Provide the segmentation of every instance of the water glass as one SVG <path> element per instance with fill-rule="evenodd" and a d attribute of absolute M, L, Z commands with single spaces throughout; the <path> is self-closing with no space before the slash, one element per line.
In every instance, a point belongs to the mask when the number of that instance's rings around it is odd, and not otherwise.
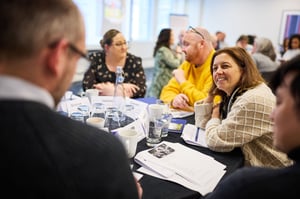
<path fill-rule="evenodd" d="M 110 131 L 112 130 L 120 127 L 119 114 L 117 108 L 113 107 L 107 107 L 105 113 L 105 123 L 104 127 L 107 127 L 109 130 Z"/>
<path fill-rule="evenodd" d="M 161 121 L 163 122 L 162 131 L 162 137 L 167 137 L 168 135 L 169 125 L 172 119 L 172 114 L 170 113 L 163 113 L 162 116 Z"/>
<path fill-rule="evenodd" d="M 170 104 L 159 99 L 157 101 L 156 99 L 156 104 L 160 105 L 162 110 L 161 119 L 163 123 L 162 132 L 162 137 L 167 137 L 168 133 L 169 125 L 171 121 L 172 117 L 172 115 L 170 109 Z"/>
<path fill-rule="evenodd" d="M 103 103 L 97 102 L 99 103 L 94 103 L 92 107 L 91 117 L 98 117 L 105 118 L 105 105 Z"/>
<path fill-rule="evenodd" d="M 72 114 L 71 112 L 70 118 L 74 120 L 79 121 L 84 123 L 85 119 L 84 121 L 84 114 L 83 116 L 82 112 L 73 112 Z"/>
<path fill-rule="evenodd" d="M 89 106 L 84 104 L 83 105 L 79 105 L 77 109 L 82 113 L 84 118 L 84 122 L 90 117 Z"/>
<path fill-rule="evenodd" d="M 147 146 L 153 147 L 160 143 L 161 141 L 162 131 L 163 123 L 161 119 L 150 119 L 149 123 L 149 127 L 147 131 L 146 132 L 146 142 Z"/>

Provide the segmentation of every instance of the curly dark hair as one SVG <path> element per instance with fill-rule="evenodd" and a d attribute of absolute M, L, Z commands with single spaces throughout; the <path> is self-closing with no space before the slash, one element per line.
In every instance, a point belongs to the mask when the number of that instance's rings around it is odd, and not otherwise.
<path fill-rule="evenodd" d="M 300 44 L 300 34 L 294 34 L 289 37 L 288 49 L 292 49 L 292 40 L 294 39 L 298 39 L 299 41 L 299 46 Z M 300 46 L 297 47 L 300 48 Z"/>

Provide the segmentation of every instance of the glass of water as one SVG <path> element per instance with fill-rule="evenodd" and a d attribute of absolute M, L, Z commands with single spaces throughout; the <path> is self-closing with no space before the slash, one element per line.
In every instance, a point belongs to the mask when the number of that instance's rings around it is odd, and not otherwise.
<path fill-rule="evenodd" d="M 161 100 L 157 99 L 159 100 L 156 100 L 156 104 L 160 105 L 163 111 L 161 115 L 161 119 L 163 123 L 162 132 L 162 137 L 166 137 L 168 136 L 168 132 L 170 121 L 171 123 L 172 115 L 170 109 L 170 104 Z"/>
<path fill-rule="evenodd" d="M 163 113 L 162 116 L 161 120 L 163 124 L 162 131 L 162 137 L 167 137 L 168 135 L 169 125 L 172 119 L 172 114 L 170 113 Z"/>
<path fill-rule="evenodd" d="M 161 142 L 162 132 L 163 123 L 161 119 L 150 119 L 149 122 L 149 126 L 147 131 L 146 129 L 146 144 L 151 147 L 155 146 Z"/>
<path fill-rule="evenodd" d="M 119 114 L 117 108 L 113 107 L 107 107 L 105 113 L 105 124 L 104 126 L 108 128 L 111 133 L 111 130 L 115 129 L 120 127 Z"/>
<path fill-rule="evenodd" d="M 103 103 L 97 102 L 99 103 L 94 103 L 92 107 L 91 117 L 98 117 L 105 118 L 105 105 Z"/>
<path fill-rule="evenodd" d="M 71 112 L 70 118 L 74 120 L 79 121 L 84 123 L 84 114 L 83 116 L 82 112 L 73 112 L 72 114 Z"/>
<path fill-rule="evenodd" d="M 79 108 L 77 108 L 82 114 L 84 118 L 84 122 L 90 117 L 89 106 L 84 104 L 77 107 Z"/>

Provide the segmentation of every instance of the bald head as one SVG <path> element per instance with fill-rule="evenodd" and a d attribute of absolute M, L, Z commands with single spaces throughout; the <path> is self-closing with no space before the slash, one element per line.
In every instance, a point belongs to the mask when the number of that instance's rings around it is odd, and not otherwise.
<path fill-rule="evenodd" d="M 212 43 L 212 40 L 211 35 L 205 28 L 199 27 L 195 27 L 197 28 L 190 27 L 184 36 L 183 41 L 184 39 L 183 52 L 185 53 L 186 57 L 186 61 L 196 65 L 202 65 L 207 59 L 212 50 L 214 50 Z"/>
<path fill-rule="evenodd" d="M 211 43 L 212 42 L 212 38 L 211 35 L 205 28 L 201 27 L 190 27 L 188 31 L 187 32 L 187 33 L 191 33 L 196 34 L 198 38 L 203 39 L 207 45 L 207 46 L 211 51 L 213 48 L 213 47 Z"/>

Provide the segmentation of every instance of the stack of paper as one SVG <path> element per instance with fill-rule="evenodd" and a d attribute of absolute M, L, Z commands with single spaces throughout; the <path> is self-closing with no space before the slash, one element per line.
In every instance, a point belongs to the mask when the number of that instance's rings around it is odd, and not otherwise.
<path fill-rule="evenodd" d="M 189 148 L 181 144 L 177 143 L 172 143 L 164 141 L 157 146 L 151 149 L 140 152 L 135 156 L 135 161 L 142 166 L 137 171 L 163 179 L 178 183 L 192 190 L 197 191 L 201 194 L 204 195 L 212 191 L 225 173 L 226 166 L 218 162 L 211 157 Z"/>

